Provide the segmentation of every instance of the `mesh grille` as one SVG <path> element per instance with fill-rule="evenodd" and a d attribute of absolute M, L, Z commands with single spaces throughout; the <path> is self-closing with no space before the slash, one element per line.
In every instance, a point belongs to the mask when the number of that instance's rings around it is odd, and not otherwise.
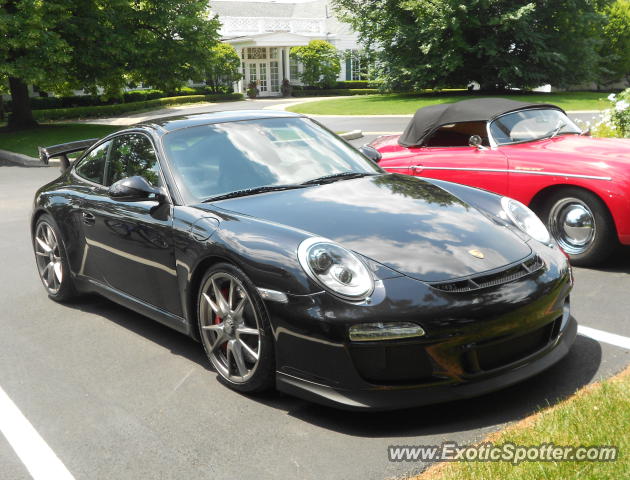
<path fill-rule="evenodd" d="M 431 287 L 450 293 L 463 293 L 496 286 L 515 281 L 539 270 L 544 266 L 543 260 L 537 255 L 533 255 L 517 265 L 511 266 L 501 271 L 488 274 L 483 274 L 450 282 L 430 283 Z"/>

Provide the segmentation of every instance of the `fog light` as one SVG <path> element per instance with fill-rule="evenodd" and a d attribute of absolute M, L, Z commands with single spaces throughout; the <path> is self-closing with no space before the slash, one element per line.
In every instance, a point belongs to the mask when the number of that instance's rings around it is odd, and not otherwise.
<path fill-rule="evenodd" d="M 380 323 L 367 323 L 355 325 L 349 328 L 349 336 L 351 341 L 373 341 L 392 340 L 424 336 L 425 334 L 424 328 L 414 323 L 407 322 L 389 323 Z"/>

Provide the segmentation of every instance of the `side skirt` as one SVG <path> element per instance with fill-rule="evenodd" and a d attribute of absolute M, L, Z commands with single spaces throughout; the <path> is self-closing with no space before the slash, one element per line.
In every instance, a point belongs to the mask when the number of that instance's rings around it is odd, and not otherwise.
<path fill-rule="evenodd" d="M 192 336 L 192 334 L 189 323 L 186 319 L 158 308 L 112 287 L 108 286 L 89 278 L 84 277 L 82 281 L 89 285 L 89 290 L 93 291 L 105 297 L 114 302 L 152 319 L 160 323 L 188 336 Z"/>

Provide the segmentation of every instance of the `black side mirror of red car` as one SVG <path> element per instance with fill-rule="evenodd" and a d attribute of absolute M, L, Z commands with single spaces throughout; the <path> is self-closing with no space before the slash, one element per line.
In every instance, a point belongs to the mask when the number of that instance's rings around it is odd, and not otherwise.
<path fill-rule="evenodd" d="M 111 198 L 119 201 L 128 202 L 152 200 L 162 203 L 166 201 L 166 196 L 162 188 L 152 186 L 143 176 L 135 176 L 127 177 L 120 180 L 111 185 L 108 190 L 108 194 Z"/>
<path fill-rule="evenodd" d="M 380 152 L 373 147 L 367 144 L 360 147 L 359 146 L 359 151 L 365 156 L 371 160 L 375 163 L 378 163 L 382 158 L 382 156 Z"/>

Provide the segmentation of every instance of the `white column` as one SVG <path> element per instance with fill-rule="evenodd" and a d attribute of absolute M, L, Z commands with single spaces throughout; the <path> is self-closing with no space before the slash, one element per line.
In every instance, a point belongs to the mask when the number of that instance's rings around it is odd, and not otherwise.
<path fill-rule="evenodd" d="M 282 50 L 282 54 L 284 61 L 282 65 L 282 79 L 281 81 L 285 79 L 289 79 L 289 55 L 290 47 L 283 47 Z"/>
<path fill-rule="evenodd" d="M 244 49 L 242 46 L 237 52 L 238 52 L 240 59 L 240 72 L 243 76 L 237 83 L 237 92 L 240 93 L 245 93 L 245 76 L 244 61 L 243 57 Z"/>

